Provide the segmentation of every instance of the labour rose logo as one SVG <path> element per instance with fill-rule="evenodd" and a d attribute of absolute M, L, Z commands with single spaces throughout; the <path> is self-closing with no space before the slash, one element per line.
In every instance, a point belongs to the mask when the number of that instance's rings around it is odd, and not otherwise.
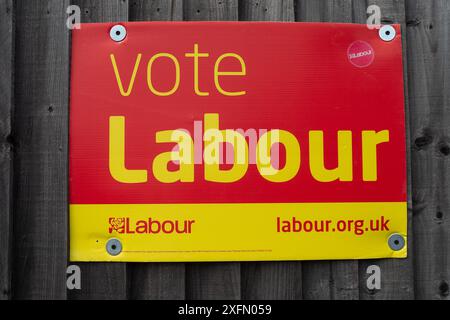
<path fill-rule="evenodd" d="M 125 225 L 126 219 L 124 218 L 109 218 L 109 225 L 110 223 L 109 232 L 110 234 L 114 232 L 120 233 L 124 233 L 125 231 Z"/>

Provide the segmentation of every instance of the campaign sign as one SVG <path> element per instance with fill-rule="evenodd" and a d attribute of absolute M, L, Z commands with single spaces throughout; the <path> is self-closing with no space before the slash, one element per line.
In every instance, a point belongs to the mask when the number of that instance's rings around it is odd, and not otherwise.
<path fill-rule="evenodd" d="M 355 24 L 207 22 L 168 22 L 162 23 L 85 24 L 73 32 L 72 46 L 70 133 L 70 256 L 72 261 L 113 261 L 148 262 L 308 260 L 390 258 L 404 258 L 407 254 L 407 177 L 401 26 L 394 25 L 385 33 Z"/>

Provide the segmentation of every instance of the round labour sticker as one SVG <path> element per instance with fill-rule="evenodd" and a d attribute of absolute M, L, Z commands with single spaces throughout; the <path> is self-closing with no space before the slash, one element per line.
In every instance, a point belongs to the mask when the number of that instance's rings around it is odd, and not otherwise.
<path fill-rule="evenodd" d="M 375 56 L 374 50 L 370 44 L 364 41 L 354 41 L 350 46 L 348 50 L 348 58 L 351 63 L 355 66 L 360 68 L 364 68 L 369 66 L 374 62 Z"/>

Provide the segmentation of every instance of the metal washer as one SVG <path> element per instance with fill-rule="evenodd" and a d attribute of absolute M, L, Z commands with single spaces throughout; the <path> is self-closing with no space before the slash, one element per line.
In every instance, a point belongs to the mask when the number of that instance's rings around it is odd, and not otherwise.
<path fill-rule="evenodd" d="M 389 42 L 395 39 L 396 35 L 396 30 L 393 26 L 389 25 L 384 25 L 384 26 L 380 28 L 379 33 L 380 38 L 384 41 Z"/>
<path fill-rule="evenodd" d="M 106 251 L 112 256 L 118 256 L 122 251 L 122 245 L 119 239 L 111 239 L 107 242 L 106 247 Z"/>
<path fill-rule="evenodd" d="M 388 241 L 388 244 L 392 251 L 400 251 L 405 247 L 406 243 L 405 239 L 402 235 L 398 234 L 393 234 L 389 237 Z"/>
<path fill-rule="evenodd" d="M 112 40 L 116 42 L 120 42 L 124 40 L 125 39 L 127 35 L 127 31 L 125 27 L 122 25 L 116 25 L 110 29 L 110 36 Z"/>

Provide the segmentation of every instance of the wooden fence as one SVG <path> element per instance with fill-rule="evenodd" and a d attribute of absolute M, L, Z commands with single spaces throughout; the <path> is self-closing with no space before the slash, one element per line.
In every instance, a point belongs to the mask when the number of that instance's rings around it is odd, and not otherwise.
<path fill-rule="evenodd" d="M 450 106 L 450 1 L 445 0 L 73 0 L 0 0 L 0 299 L 415 299 L 449 299 L 450 261 Z M 68 168 L 68 120 L 70 56 L 70 32 L 66 27 L 66 9 L 71 4 L 80 5 L 82 13 L 82 22 L 180 20 L 310 21 L 366 23 L 366 8 L 372 4 L 380 5 L 384 23 L 401 23 L 403 28 L 405 55 L 405 78 L 408 100 L 407 104 L 410 172 L 409 191 L 410 252 L 407 260 L 242 263 L 136 264 L 82 264 L 82 290 L 67 291 L 66 286 L 66 268 L 68 264 Z M 374 264 L 380 266 L 382 273 L 382 290 L 369 291 L 366 285 L 367 267 Z"/>

